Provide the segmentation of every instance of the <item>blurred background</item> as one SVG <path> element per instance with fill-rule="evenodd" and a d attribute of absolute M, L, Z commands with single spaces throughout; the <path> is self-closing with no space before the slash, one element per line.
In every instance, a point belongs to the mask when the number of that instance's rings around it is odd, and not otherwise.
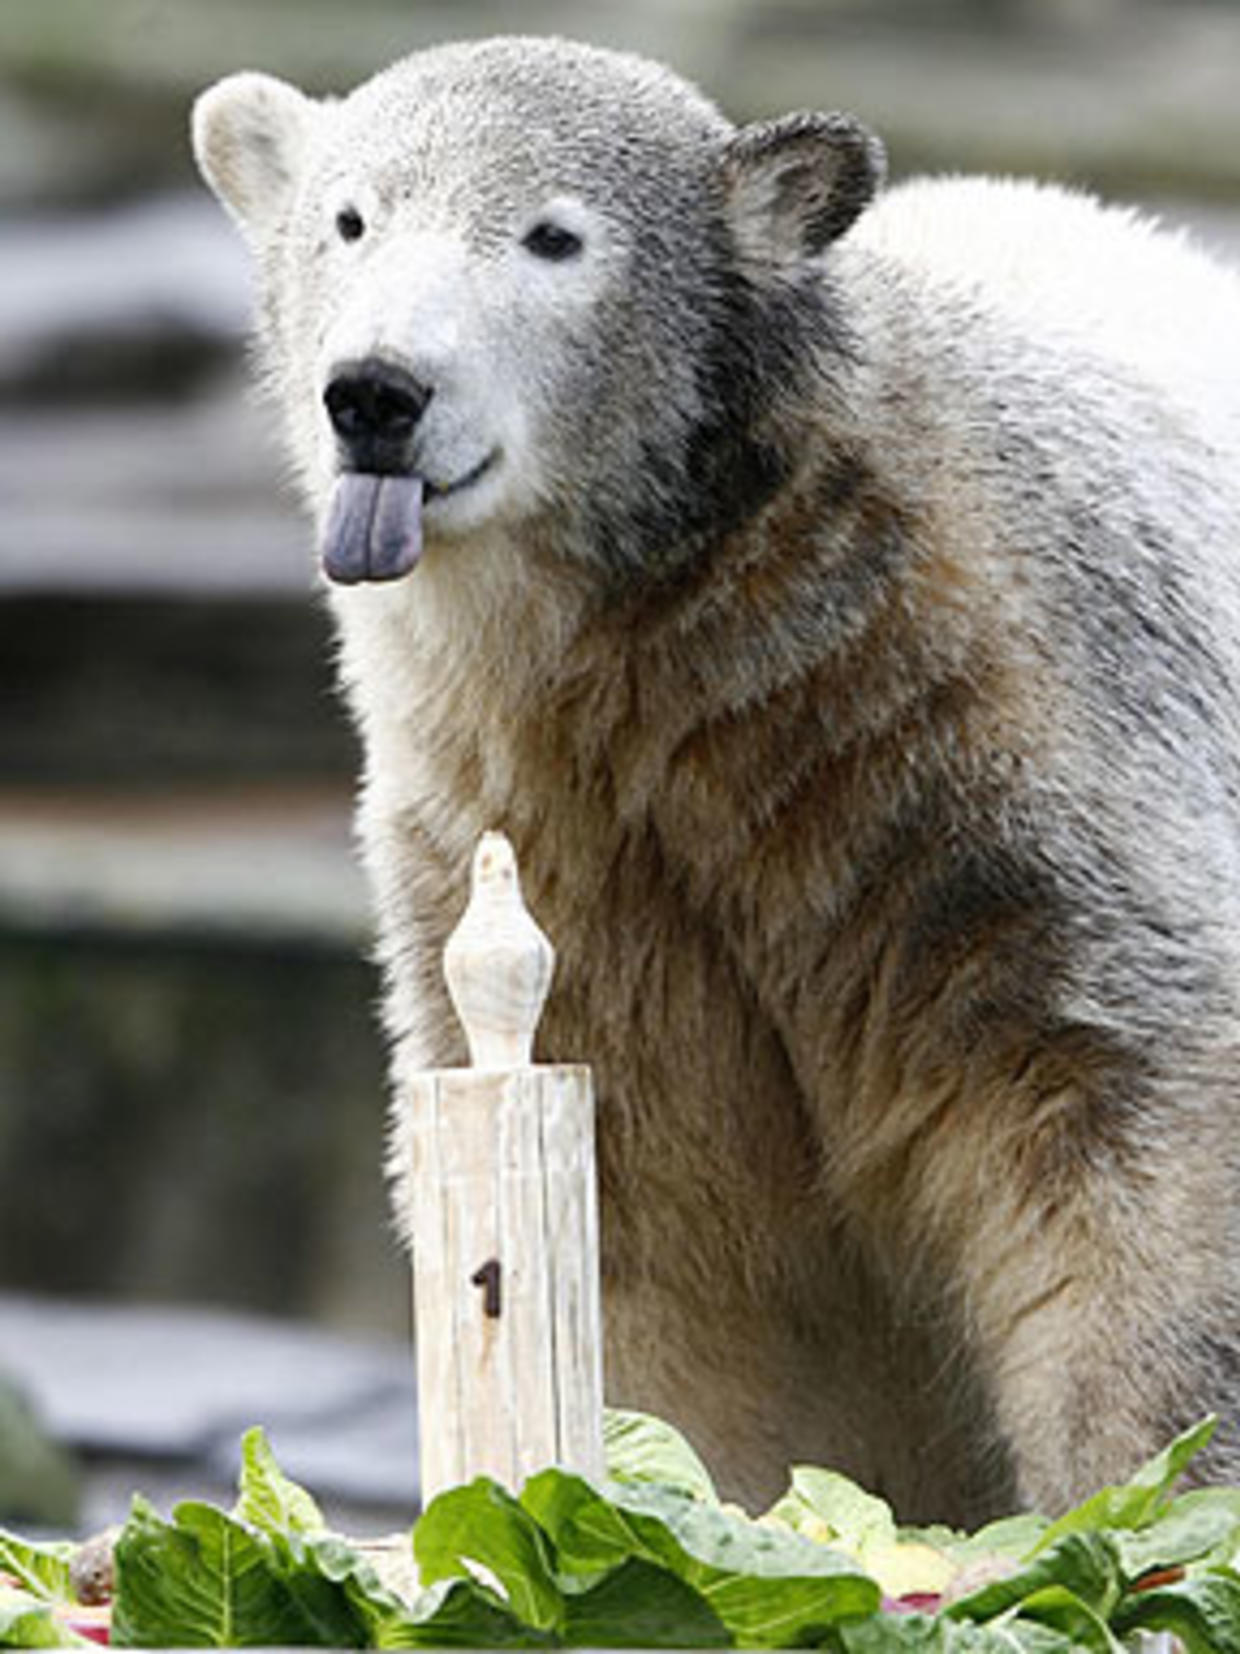
<path fill-rule="evenodd" d="M 0 0 L 0 1521 L 93 1527 L 115 1516 L 130 1488 L 208 1490 L 231 1472 L 239 1429 L 263 1421 L 287 1464 L 357 1526 L 407 1520 L 416 1492 L 407 1274 L 390 1234 L 380 1175 L 384 1097 L 363 889 L 349 849 L 349 801 L 357 754 L 331 688 L 329 635 L 268 415 L 248 392 L 242 354 L 251 294 L 243 250 L 193 174 L 185 133 L 191 95 L 235 67 L 267 68 L 316 91 L 340 91 L 407 50 L 444 38 L 504 31 L 563 32 L 656 55 L 700 82 L 739 119 L 805 106 L 852 108 L 887 138 L 895 177 L 928 169 L 1031 171 L 1153 206 L 1240 264 L 1240 0 L 509 0 Z"/>

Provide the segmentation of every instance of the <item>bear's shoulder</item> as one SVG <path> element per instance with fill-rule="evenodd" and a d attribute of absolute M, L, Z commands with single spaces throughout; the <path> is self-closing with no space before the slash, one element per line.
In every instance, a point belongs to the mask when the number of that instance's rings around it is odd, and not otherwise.
<path fill-rule="evenodd" d="M 911 269 L 1060 308 L 1093 292 L 1106 291 L 1121 306 L 1134 280 L 1150 301 L 1171 301 L 1172 310 L 1185 283 L 1212 288 L 1216 298 L 1234 303 L 1240 288 L 1235 275 L 1208 257 L 1187 235 L 1130 206 L 1106 204 L 1090 193 L 1040 181 L 986 176 L 947 176 L 915 179 L 888 189 L 859 221 L 853 237 L 860 244 Z"/>
<path fill-rule="evenodd" d="M 955 176 L 914 180 L 889 188 L 859 221 L 848 238 L 849 255 L 857 264 L 851 280 L 882 289 L 883 301 L 910 313 L 929 354 L 977 328 L 988 351 L 999 336 L 1076 367 L 1083 361 L 1169 392 L 1208 418 L 1220 414 L 1240 439 L 1240 277 L 1196 245 L 1191 236 L 1131 207 L 1108 205 L 1087 193 L 1052 184 L 1006 178 Z"/>

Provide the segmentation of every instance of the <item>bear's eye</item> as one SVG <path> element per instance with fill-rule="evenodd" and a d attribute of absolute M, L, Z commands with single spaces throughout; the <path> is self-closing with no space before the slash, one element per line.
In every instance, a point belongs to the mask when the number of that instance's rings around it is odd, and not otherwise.
<path fill-rule="evenodd" d="M 582 251 L 583 243 L 580 237 L 573 232 L 549 220 L 541 220 L 534 225 L 523 238 L 522 244 L 529 252 L 542 259 L 554 262 L 561 262 L 575 257 Z"/>
<path fill-rule="evenodd" d="M 361 238 L 365 230 L 365 223 L 359 211 L 355 207 L 349 206 L 340 210 L 336 215 L 335 224 L 338 233 L 343 241 L 352 242 Z"/>

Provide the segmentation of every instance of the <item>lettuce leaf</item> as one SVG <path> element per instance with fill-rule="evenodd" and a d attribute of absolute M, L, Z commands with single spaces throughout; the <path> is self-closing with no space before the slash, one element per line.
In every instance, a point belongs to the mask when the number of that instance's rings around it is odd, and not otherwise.
<path fill-rule="evenodd" d="M 1148 1526 L 1167 1510 L 1172 1486 L 1197 1452 L 1210 1440 L 1217 1426 L 1217 1418 L 1209 1417 L 1182 1433 L 1165 1449 L 1149 1461 L 1125 1484 L 1104 1488 L 1051 1524 L 1043 1531 L 1035 1549 L 1047 1550 L 1067 1534 L 1106 1529 L 1140 1530 Z"/>
<path fill-rule="evenodd" d="M 274 1572 L 259 1535 L 221 1511 L 197 1502 L 178 1505 L 172 1524 L 162 1520 L 150 1505 L 138 1498 L 115 1552 L 116 1592 L 113 1616 L 113 1640 L 131 1647 L 237 1647 L 279 1644 L 293 1645 L 319 1640 L 286 1584 Z"/>
<path fill-rule="evenodd" d="M 719 1503 L 712 1479 L 704 1464 L 685 1437 L 664 1421 L 644 1413 L 607 1408 L 604 1414 L 603 1436 L 607 1475 L 612 1481 L 628 1483 L 653 1483 L 678 1490 L 711 1504 Z"/>
<path fill-rule="evenodd" d="M 326 1524 L 317 1504 L 309 1494 L 282 1473 L 261 1428 L 252 1428 L 242 1437 L 238 1500 L 232 1512 L 235 1518 L 269 1534 L 322 1534 L 326 1532 Z"/>
<path fill-rule="evenodd" d="M 502 1487 L 486 1478 L 479 1478 L 469 1484 L 442 1494 L 432 1502 L 415 1528 L 413 1544 L 420 1576 L 425 1586 L 456 1577 L 473 1578 L 481 1567 L 517 1618 L 537 1631 L 562 1632 L 564 1620 L 564 1597 L 556 1581 L 554 1552 L 538 1523 Z"/>
<path fill-rule="evenodd" d="M 1020 1603 L 1017 1615 L 1007 1617 L 1009 1626 L 1016 1619 L 1048 1629 L 1067 1638 L 1071 1647 L 1087 1654 L 1123 1654 L 1121 1644 L 1111 1630 L 1104 1615 L 1091 1606 L 1063 1583 L 1045 1587 L 1029 1595 Z"/>
<path fill-rule="evenodd" d="M 961 1564 L 987 1557 L 1004 1556 L 1016 1561 L 1023 1561 L 1029 1556 L 1050 1524 L 1045 1517 L 1036 1512 L 1025 1512 L 1015 1516 L 997 1519 L 971 1534 L 963 1533 L 943 1526 L 909 1527 L 900 1530 L 902 1537 L 908 1540 L 919 1540 L 934 1547 Z"/>
<path fill-rule="evenodd" d="M 555 1639 L 524 1624 L 495 1593 L 470 1578 L 442 1580 L 422 1593 L 412 1606 L 377 1622 L 375 1645 L 382 1649 L 426 1648 L 539 1648 L 556 1646 Z"/>
<path fill-rule="evenodd" d="M 1121 1594 L 1119 1558 L 1115 1543 L 1104 1533 L 1070 1532 L 1049 1550 L 1036 1549 L 1033 1560 L 1005 1577 L 990 1582 L 947 1606 L 943 1612 L 950 1619 L 990 1620 L 1024 1603 L 1050 1588 L 1065 1589 L 1088 1610 L 1105 1618 L 1112 1612 Z"/>
<path fill-rule="evenodd" d="M 531 1478 L 517 1498 L 486 1477 L 445 1493 L 428 1506 L 409 1542 L 421 1579 L 405 1584 L 401 1540 L 384 1541 L 382 1555 L 398 1562 L 399 1591 L 384 1583 L 364 1549 L 329 1531 L 313 1498 L 283 1474 L 260 1431 L 243 1439 L 239 1496 L 231 1512 L 189 1501 L 165 1520 L 139 1498 L 117 1545 L 113 1642 L 134 1647 L 621 1648 L 823 1648 L 830 1654 L 1127 1654 L 1144 1631 L 1172 1631 L 1190 1654 L 1240 1654 L 1240 1488 L 1202 1489 L 1173 1497 L 1173 1481 L 1210 1434 L 1210 1421 L 1180 1437 L 1124 1485 L 1106 1489 L 1056 1522 L 1018 1516 L 964 1536 L 946 1529 L 900 1530 L 887 1504 L 833 1472 L 798 1468 L 783 1499 L 758 1521 L 720 1503 L 693 1450 L 667 1425 L 632 1414 L 614 1416 L 609 1452 L 616 1479 L 599 1488 L 558 1468 Z M 34 1545 L 0 1532 L 0 1647 L 81 1646 L 72 1618 L 72 1545 Z M 936 1611 L 936 1579 L 975 1562 L 985 1582 Z M 906 1565 L 932 1569 L 902 1601 L 883 1604 L 879 1584 L 902 1576 Z"/>
<path fill-rule="evenodd" d="M 67 1628 L 57 1616 L 51 1603 L 26 1591 L 0 1585 L 0 1647 L 34 1649 L 85 1645 L 86 1640 Z"/>
<path fill-rule="evenodd" d="M 76 1547 L 70 1543 L 33 1543 L 0 1529 L 0 1647 L 35 1648 L 84 1645 L 87 1641 L 65 1624 L 65 1613 L 74 1601 L 69 1565 Z"/>
<path fill-rule="evenodd" d="M 577 1592 L 569 1592 L 563 1634 L 563 1646 L 587 1648 L 731 1648 L 732 1636 L 703 1595 L 673 1573 L 639 1558 L 631 1558 Z"/>
<path fill-rule="evenodd" d="M 551 1641 L 558 1646 L 633 1647 L 687 1646 L 730 1647 L 729 1633 L 701 1595 L 672 1571 L 646 1558 L 611 1552 L 602 1558 L 569 1557 L 567 1562 L 543 1524 L 495 1483 L 483 1478 L 442 1495 L 431 1504 L 415 1530 L 415 1552 L 423 1581 L 432 1586 L 451 1579 L 474 1582 L 477 1597 L 492 1614 L 498 1607 L 526 1628 L 528 1642 Z M 575 1479 L 553 1469 L 539 1479 L 547 1489 Z"/>
<path fill-rule="evenodd" d="M 70 1570 L 71 1560 L 77 1547 L 68 1542 L 37 1543 L 24 1540 L 0 1528 L 0 1574 L 8 1577 L 16 1587 L 42 1601 L 71 1602 L 73 1598 Z"/>
<path fill-rule="evenodd" d="M 1122 1605 L 1113 1622 L 1118 1635 L 1126 1637 L 1137 1631 L 1165 1631 L 1175 1634 L 1189 1654 L 1236 1654 L 1240 1649 L 1240 1578 L 1226 1570 L 1131 1595 Z"/>
<path fill-rule="evenodd" d="M 912 1595 L 934 1596 L 942 1592 L 956 1573 L 957 1563 L 930 1534 L 898 1529 L 891 1506 L 838 1473 L 810 1467 L 795 1467 L 788 1490 L 761 1520 L 783 1524 L 806 1537 L 840 1549 L 856 1560 L 887 1597 L 897 1599 Z"/>
<path fill-rule="evenodd" d="M 520 1501 L 550 1538 L 563 1571 L 579 1578 L 595 1577 L 634 1558 L 669 1573 L 697 1593 L 738 1647 L 778 1648 L 809 1645 L 821 1638 L 822 1630 L 841 1620 L 876 1612 L 880 1602 L 879 1588 L 853 1561 L 796 1534 L 758 1524 L 673 1489 L 635 1485 L 598 1490 L 580 1478 L 553 1469 L 529 1480 Z"/>
<path fill-rule="evenodd" d="M 896 1545 L 899 1536 L 893 1512 L 884 1500 L 868 1493 L 840 1473 L 809 1467 L 798 1467 L 793 1470 L 788 1491 L 767 1513 L 768 1517 L 780 1521 L 812 1538 L 838 1540 L 854 1555 L 869 1547 Z"/>
<path fill-rule="evenodd" d="M 1234 1565 L 1240 1553 L 1240 1490 L 1211 1488 L 1190 1491 L 1171 1502 L 1165 1513 L 1142 1529 L 1114 1532 L 1126 1581 L 1137 1582 L 1146 1574 L 1190 1565 L 1211 1557 L 1218 1563 Z"/>
<path fill-rule="evenodd" d="M 114 1643 L 136 1647 L 371 1646 L 378 1624 L 403 1606 L 382 1588 L 372 1568 L 346 1542 L 330 1534 L 264 1533 L 209 1505 L 191 1502 L 178 1505 L 169 1524 L 138 1498 L 115 1549 L 116 1591 L 112 1622 Z"/>
<path fill-rule="evenodd" d="M 823 1646 L 832 1650 L 832 1654 L 1082 1654 L 1090 1646 L 1077 1643 L 1070 1635 L 1034 1620 L 1013 1619 L 984 1626 L 916 1614 L 896 1616 L 883 1615 L 839 1628 Z"/>

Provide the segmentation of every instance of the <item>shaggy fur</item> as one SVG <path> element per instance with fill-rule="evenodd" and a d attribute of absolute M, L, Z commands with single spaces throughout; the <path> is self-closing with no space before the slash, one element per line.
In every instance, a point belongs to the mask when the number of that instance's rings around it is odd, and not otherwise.
<path fill-rule="evenodd" d="M 1224 1416 L 1207 1472 L 1240 1473 L 1240 285 L 1196 252 L 1130 216 L 1056 190 L 984 180 L 921 181 L 880 195 L 878 145 L 845 117 L 798 116 L 739 132 L 683 82 L 640 60 L 551 41 L 515 40 L 419 53 L 337 104 L 317 105 L 264 76 L 234 76 L 200 100 L 195 135 L 203 169 L 250 239 L 263 272 L 263 356 L 319 523 L 340 461 L 320 400 L 333 361 L 381 353 L 435 387 L 411 466 L 458 475 L 491 444 L 504 458 L 484 487 L 427 513 L 423 563 L 400 584 L 334 591 L 343 678 L 366 745 L 360 833 L 375 891 L 398 1102 L 401 1073 L 463 1057 L 438 971 L 479 832 L 500 826 L 515 840 L 529 902 L 560 953 L 540 1054 L 593 1063 L 599 1096 L 609 1395 L 682 1424 L 733 1495 L 763 1501 L 795 1460 L 832 1463 L 894 1499 L 904 1516 L 974 1521 L 1021 1499 L 1053 1509 L 1132 1468 L 1175 1430 L 1211 1409 Z M 538 213 L 570 215 L 585 245 L 579 258 L 536 268 L 520 237 Z M 366 236 L 344 249 L 331 227 L 344 202 L 365 219 Z"/>

